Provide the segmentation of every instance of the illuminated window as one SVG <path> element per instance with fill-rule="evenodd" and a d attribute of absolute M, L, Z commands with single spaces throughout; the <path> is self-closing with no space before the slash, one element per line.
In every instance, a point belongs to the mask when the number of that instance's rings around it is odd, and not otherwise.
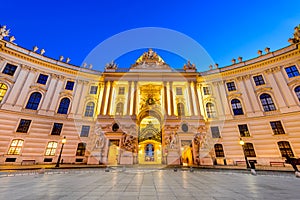
<path fill-rule="evenodd" d="M 35 92 L 31 94 L 26 106 L 26 110 L 27 109 L 37 110 L 42 96 L 41 93 L 37 92 Z"/>
<path fill-rule="evenodd" d="M 91 86 L 90 90 L 90 94 L 97 94 L 98 88 L 98 86 Z"/>
<path fill-rule="evenodd" d="M 299 72 L 296 66 L 294 66 L 296 65 L 285 68 L 285 70 L 289 78 L 290 78 L 294 77 L 299 76 Z"/>
<path fill-rule="evenodd" d="M 84 156 L 85 154 L 86 147 L 86 143 L 79 143 L 77 148 L 76 155 L 77 156 Z"/>
<path fill-rule="evenodd" d="M 262 105 L 265 112 L 276 110 L 276 108 L 271 96 L 269 94 L 263 93 L 265 94 L 260 95 L 260 100 Z"/>
<path fill-rule="evenodd" d="M 31 123 L 31 120 L 21 119 L 18 127 L 16 131 L 16 132 L 27 133 Z"/>
<path fill-rule="evenodd" d="M 63 124 L 61 123 L 54 123 L 52 130 L 51 135 L 60 135 L 62 130 Z"/>
<path fill-rule="evenodd" d="M 244 155 L 247 157 L 256 157 L 255 151 L 252 143 L 246 143 L 243 145 Z"/>
<path fill-rule="evenodd" d="M 223 148 L 222 144 L 215 144 L 214 146 L 216 157 L 225 157 Z"/>
<path fill-rule="evenodd" d="M 65 87 L 66 90 L 71 90 L 72 91 L 74 87 L 74 82 L 72 81 L 67 81 L 67 83 Z"/>
<path fill-rule="evenodd" d="M 176 87 L 176 95 L 182 95 L 183 94 L 182 89 L 181 87 Z"/>
<path fill-rule="evenodd" d="M 7 74 L 8 75 L 13 76 L 17 68 L 17 66 L 7 63 L 5 67 L 2 72 L 3 74 Z"/>
<path fill-rule="evenodd" d="M 95 105 L 93 102 L 88 102 L 90 103 L 87 103 L 85 111 L 85 117 L 93 117 L 94 113 L 94 109 Z"/>
<path fill-rule="evenodd" d="M 6 84 L 2 83 L 0 83 L 0 103 L 1 103 L 6 93 L 8 88 Z"/>
<path fill-rule="evenodd" d="M 299 101 L 300 101 L 300 86 L 297 86 L 294 90 L 296 94 Z M 0 91 L 0 93 L 1 93 L 1 92 Z M 0 98 L 1 98 L 1 97 L 0 96 Z"/>
<path fill-rule="evenodd" d="M 233 82 L 229 82 L 225 84 L 227 84 L 227 87 L 228 91 L 235 91 L 236 90 L 235 83 Z"/>
<path fill-rule="evenodd" d="M 119 94 L 120 95 L 124 95 L 125 93 L 125 87 L 119 87 L 118 95 Z"/>
<path fill-rule="evenodd" d="M 37 83 L 45 85 L 47 83 L 48 75 L 40 74 L 38 78 Z"/>
<path fill-rule="evenodd" d="M 281 121 L 271 121 L 270 124 L 272 128 L 274 135 L 285 134 L 285 132 L 281 123 Z"/>
<path fill-rule="evenodd" d="M 80 137 L 88 137 L 90 129 L 90 126 L 83 125 L 81 131 Z"/>
<path fill-rule="evenodd" d="M 210 118 L 215 118 L 216 116 L 216 112 L 215 107 L 213 103 L 207 103 L 206 106 L 207 117 Z"/>
<path fill-rule="evenodd" d="M 116 114 L 114 115 L 123 115 L 123 110 L 124 104 L 120 102 L 116 105 Z"/>
<path fill-rule="evenodd" d="M 262 75 L 257 75 L 259 76 L 254 76 L 253 79 L 256 85 L 257 86 L 266 84 L 265 83 Z"/>
<path fill-rule="evenodd" d="M 250 137 L 250 135 L 247 124 L 240 124 L 242 125 L 238 125 L 239 130 L 241 138 L 242 137 Z"/>
<path fill-rule="evenodd" d="M 211 130 L 212 138 L 221 138 L 219 128 L 218 126 L 214 126 L 210 128 L 212 129 Z"/>
<path fill-rule="evenodd" d="M 203 91 L 204 95 L 211 95 L 211 91 L 210 87 L 203 87 Z"/>
<path fill-rule="evenodd" d="M 68 112 L 69 105 L 70 103 L 70 99 L 68 98 L 63 98 L 60 102 L 60 103 L 57 113 L 62 114 L 67 114 Z"/>
<path fill-rule="evenodd" d="M 243 112 L 242 106 L 240 100 L 236 99 L 233 99 L 231 102 L 232 107 L 233 111 L 233 114 L 236 115 L 241 115 L 245 114 Z"/>
<path fill-rule="evenodd" d="M 16 139 L 12 141 L 10 146 L 9 149 L 8 154 L 11 155 L 19 155 L 21 151 L 24 141 L 25 140 L 18 139 Z"/>
<path fill-rule="evenodd" d="M 285 156 L 294 157 L 294 155 L 290 145 L 288 141 L 280 141 L 279 143 L 278 141 L 278 146 L 280 150 L 282 157 L 287 157 Z"/>
<path fill-rule="evenodd" d="M 185 116 L 185 112 L 184 105 L 183 103 L 179 103 L 178 102 L 177 107 L 178 116 Z"/>
<path fill-rule="evenodd" d="M 51 141 L 53 142 L 48 142 L 48 143 L 45 154 L 47 156 L 54 156 L 56 151 L 57 145 L 59 143 L 55 142 Z"/>

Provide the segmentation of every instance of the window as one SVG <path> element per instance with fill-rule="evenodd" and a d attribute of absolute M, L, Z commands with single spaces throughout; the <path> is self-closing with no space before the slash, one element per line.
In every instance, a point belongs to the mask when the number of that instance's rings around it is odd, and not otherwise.
<path fill-rule="evenodd" d="M 187 124 L 185 123 L 183 124 L 182 124 L 181 128 L 183 132 L 188 132 L 188 128 L 189 129 Z"/>
<path fill-rule="evenodd" d="M 262 105 L 265 112 L 276 110 L 276 108 L 273 102 L 272 98 L 269 94 L 263 93 L 265 94 L 260 95 L 260 100 Z"/>
<path fill-rule="evenodd" d="M 299 101 L 300 101 L 300 86 L 297 86 L 294 90 L 296 94 Z M 1 91 L 0 93 L 1 94 Z M 1 99 L 1 96 L 0 97 Z M 0 101 L 1 101 L 1 100 L 0 99 Z"/>
<path fill-rule="evenodd" d="M 243 145 L 244 155 L 247 157 L 256 157 L 255 151 L 252 143 L 246 143 Z"/>
<path fill-rule="evenodd" d="M 210 87 L 203 87 L 203 91 L 204 95 L 211 95 L 211 91 Z"/>
<path fill-rule="evenodd" d="M 89 136 L 90 126 L 83 125 L 81 131 L 80 137 L 88 137 Z"/>
<path fill-rule="evenodd" d="M 182 89 L 181 87 L 176 87 L 176 95 L 182 95 L 183 94 Z"/>
<path fill-rule="evenodd" d="M 216 113 L 215 108 L 213 103 L 207 103 L 206 106 L 207 117 L 210 118 L 215 118 L 216 117 Z"/>
<path fill-rule="evenodd" d="M 125 87 L 119 87 L 118 95 L 119 94 L 120 95 L 124 95 L 125 93 Z"/>
<path fill-rule="evenodd" d="M 116 123 L 114 123 L 112 127 L 112 130 L 115 132 L 119 130 L 119 125 Z"/>
<path fill-rule="evenodd" d="M 219 127 L 217 126 L 213 127 L 211 127 L 211 131 L 213 139 L 214 138 L 220 138 L 221 136 L 220 137 Z"/>
<path fill-rule="evenodd" d="M 69 105 L 70 103 L 70 99 L 68 98 L 63 98 L 60 102 L 60 103 L 57 113 L 62 114 L 67 114 L 68 112 Z"/>
<path fill-rule="evenodd" d="M 26 110 L 27 109 L 37 110 L 42 96 L 41 93 L 37 92 L 35 92 L 31 94 L 26 106 Z"/>
<path fill-rule="evenodd" d="M 294 77 L 299 76 L 299 72 L 296 66 L 294 66 L 296 65 L 285 68 L 285 70 L 289 78 L 290 78 Z"/>
<path fill-rule="evenodd" d="M 51 135 L 60 135 L 62 130 L 63 124 L 61 123 L 54 123 L 52 130 Z"/>
<path fill-rule="evenodd" d="M 93 102 L 89 102 L 86 106 L 85 113 L 85 117 L 93 117 L 94 113 L 94 103 Z"/>
<path fill-rule="evenodd" d="M 65 89 L 67 90 L 71 90 L 72 91 L 74 87 L 74 82 L 72 81 L 67 81 L 67 83 Z"/>
<path fill-rule="evenodd" d="M 247 124 L 240 124 L 242 125 L 238 125 L 239 130 L 241 138 L 242 137 L 250 137 L 250 135 Z"/>
<path fill-rule="evenodd" d="M 21 151 L 24 141 L 24 140 L 19 139 L 16 139 L 12 140 L 12 141 L 8 151 L 8 155 L 19 155 Z"/>
<path fill-rule="evenodd" d="M 90 90 L 90 94 L 97 94 L 98 86 L 91 86 Z"/>
<path fill-rule="evenodd" d="M 21 119 L 18 127 L 16 131 L 16 132 L 27 133 L 31 123 L 31 120 Z"/>
<path fill-rule="evenodd" d="M 116 105 L 116 111 L 115 115 L 123 115 L 123 110 L 124 104 L 120 102 Z"/>
<path fill-rule="evenodd" d="M 287 157 L 285 156 L 294 157 L 294 155 L 290 145 L 289 142 L 285 141 L 280 141 L 279 143 L 278 141 L 278 146 L 280 150 L 282 157 Z"/>
<path fill-rule="evenodd" d="M 223 148 L 222 144 L 215 144 L 214 146 L 216 157 L 225 157 Z"/>
<path fill-rule="evenodd" d="M 1 103 L 6 93 L 8 88 L 6 84 L 2 83 L 0 83 L 0 103 Z"/>
<path fill-rule="evenodd" d="M 17 66 L 7 63 L 5 67 L 2 72 L 3 73 L 8 75 L 13 76 L 17 68 Z"/>
<path fill-rule="evenodd" d="M 254 76 L 253 78 L 256 85 L 257 86 L 266 84 L 265 83 L 262 75 L 257 75 L 259 76 Z"/>
<path fill-rule="evenodd" d="M 236 99 L 233 99 L 231 102 L 232 107 L 233 111 L 233 114 L 236 115 L 241 115 L 245 114 L 243 112 L 242 106 L 240 100 Z"/>
<path fill-rule="evenodd" d="M 178 116 L 185 116 L 185 112 L 184 105 L 183 103 L 179 103 L 178 102 L 177 107 Z"/>
<path fill-rule="evenodd" d="M 270 124 L 272 128 L 274 135 L 285 134 L 285 132 L 281 123 L 281 121 L 271 121 Z"/>
<path fill-rule="evenodd" d="M 37 83 L 45 85 L 47 81 L 48 77 L 48 75 L 40 74 L 38 78 Z"/>
<path fill-rule="evenodd" d="M 86 147 L 86 143 L 79 143 L 77 148 L 76 155 L 77 156 L 84 156 L 85 154 Z"/>
<path fill-rule="evenodd" d="M 54 156 L 56 151 L 57 146 L 57 142 L 51 141 L 53 142 L 48 142 L 48 143 L 45 154 L 47 156 Z"/>
<path fill-rule="evenodd" d="M 233 82 L 229 82 L 228 81 L 227 86 L 228 91 L 235 91 L 236 90 L 235 83 Z"/>

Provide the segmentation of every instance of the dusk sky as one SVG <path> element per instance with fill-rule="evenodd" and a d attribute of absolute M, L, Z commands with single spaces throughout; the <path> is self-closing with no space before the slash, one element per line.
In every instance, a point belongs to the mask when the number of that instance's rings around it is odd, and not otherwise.
<path fill-rule="evenodd" d="M 231 59 L 242 56 L 244 60 L 256 57 L 258 49 L 263 50 L 268 47 L 273 51 L 289 45 L 288 38 L 292 36 L 294 27 L 300 23 L 300 0 L 280 1 L 259 0 L 231 1 L 214 0 L 210 1 L 199 0 L 187 1 L 159 1 L 155 0 L 145 1 L 138 1 L 134 0 L 128 1 L 89 0 L 83 1 L 20 1 L 2 1 L 1 6 L 0 24 L 8 27 L 16 38 L 15 43 L 30 50 L 35 45 L 46 50 L 46 56 L 56 59 L 61 55 L 72 58 L 70 64 L 81 65 L 86 56 L 99 44 L 114 35 L 130 29 L 146 27 L 156 27 L 165 28 L 177 31 L 186 35 L 197 41 L 220 67 L 231 65 Z M 118 65 L 123 68 L 129 67 L 144 49 L 126 55 L 116 60 Z M 181 67 L 186 60 L 169 54 L 163 51 L 159 51 L 164 60 L 175 68 Z M 199 71 L 207 70 L 209 66 L 197 66 Z M 94 69 L 102 71 L 104 66 L 94 66 Z"/>

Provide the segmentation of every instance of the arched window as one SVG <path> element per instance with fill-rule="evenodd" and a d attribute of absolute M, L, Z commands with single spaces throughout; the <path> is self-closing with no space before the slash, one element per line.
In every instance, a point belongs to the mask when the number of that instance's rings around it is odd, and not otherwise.
<path fill-rule="evenodd" d="M 120 102 L 116 105 L 116 111 L 115 115 L 123 115 L 123 112 L 124 104 Z"/>
<path fill-rule="evenodd" d="M 265 112 L 276 110 L 276 108 L 271 96 L 269 94 L 263 93 L 265 94 L 260 95 L 260 100 L 262 105 Z"/>
<path fill-rule="evenodd" d="M 67 114 L 68 112 L 69 105 L 70 103 L 70 99 L 68 98 L 64 98 L 62 99 L 61 99 L 59 107 L 57 113 L 62 114 Z"/>
<path fill-rule="evenodd" d="M 241 115 L 245 114 L 243 112 L 242 106 L 240 100 L 236 99 L 232 99 L 234 100 L 231 100 L 232 110 L 233 108 L 233 114 L 236 115 Z"/>
<path fill-rule="evenodd" d="M 294 90 L 297 96 L 299 101 L 300 101 L 300 86 L 297 86 Z M 0 91 L 0 93 L 1 93 L 1 92 Z M 0 98 L 1 98 L 1 97 L 0 96 Z"/>
<path fill-rule="evenodd" d="M 8 154 L 11 155 L 19 155 L 21 151 L 24 141 L 24 140 L 19 139 L 16 139 L 12 140 L 12 141 L 10 145 L 10 149 L 9 147 Z"/>
<path fill-rule="evenodd" d="M 6 84 L 2 83 L 0 83 L 0 103 L 1 103 L 6 93 L 8 88 Z"/>
<path fill-rule="evenodd" d="M 207 103 L 206 106 L 207 117 L 210 118 L 215 118 L 216 116 L 216 112 L 215 107 L 213 103 Z"/>
<path fill-rule="evenodd" d="M 57 142 L 51 141 L 53 142 L 48 142 L 45 154 L 47 156 L 54 156 L 56 151 L 57 146 Z"/>
<path fill-rule="evenodd" d="M 280 150 L 282 157 L 287 157 L 285 156 L 294 157 L 294 155 L 290 145 L 288 141 L 280 141 L 279 143 L 278 141 L 278 146 Z"/>
<path fill-rule="evenodd" d="M 94 109 L 95 105 L 93 102 L 88 102 L 90 103 L 87 103 L 85 111 L 85 117 L 93 117 L 94 113 Z"/>
<path fill-rule="evenodd" d="M 178 116 L 185 116 L 184 104 L 183 103 L 179 103 L 178 102 L 177 107 Z"/>
<path fill-rule="evenodd" d="M 256 154 L 252 143 L 246 143 L 243 145 L 244 155 L 247 157 L 256 157 Z"/>
<path fill-rule="evenodd" d="M 77 156 L 84 156 L 85 154 L 86 147 L 86 143 L 79 143 L 77 148 L 76 155 Z"/>
<path fill-rule="evenodd" d="M 225 157 L 223 148 L 222 144 L 215 144 L 214 146 L 216 157 Z"/>
<path fill-rule="evenodd" d="M 27 104 L 26 106 L 26 110 L 27 109 L 37 110 L 42 96 L 41 93 L 37 92 L 35 92 L 31 94 Z"/>

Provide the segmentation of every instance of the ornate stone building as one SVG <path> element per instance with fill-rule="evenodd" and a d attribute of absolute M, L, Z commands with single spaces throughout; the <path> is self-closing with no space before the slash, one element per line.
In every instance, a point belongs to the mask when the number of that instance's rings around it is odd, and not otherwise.
<path fill-rule="evenodd" d="M 104 73 L 84 67 L 75 66 L 69 63 L 70 59 L 63 60 L 63 56 L 58 60 L 46 57 L 43 49 L 38 53 L 37 46 L 31 51 L 14 44 L 14 36 L 10 37 L 5 27 L 1 27 L 0 56 L 0 164 L 56 163 L 60 151 L 62 138 L 66 137 L 67 141 L 62 152 L 63 163 L 77 163 L 118 165 L 131 164 L 236 165 L 246 158 L 256 160 L 260 166 L 283 162 L 286 155 L 297 157 L 300 153 L 300 80 L 299 76 L 300 54 L 298 33 L 300 29 L 295 30 L 294 38 L 289 39 L 290 45 L 272 52 L 266 47 L 264 55 L 261 50 L 258 57 L 245 61 L 239 58 L 239 62 L 233 61 L 232 65 L 220 68 L 216 67 L 204 72 L 197 72 L 196 66 L 189 62 L 180 69 L 172 69 L 157 53 L 150 49 L 142 55 L 127 69 L 119 69 L 113 62 L 106 65 Z M 240 140 L 245 141 L 243 146 L 239 145 Z"/>

